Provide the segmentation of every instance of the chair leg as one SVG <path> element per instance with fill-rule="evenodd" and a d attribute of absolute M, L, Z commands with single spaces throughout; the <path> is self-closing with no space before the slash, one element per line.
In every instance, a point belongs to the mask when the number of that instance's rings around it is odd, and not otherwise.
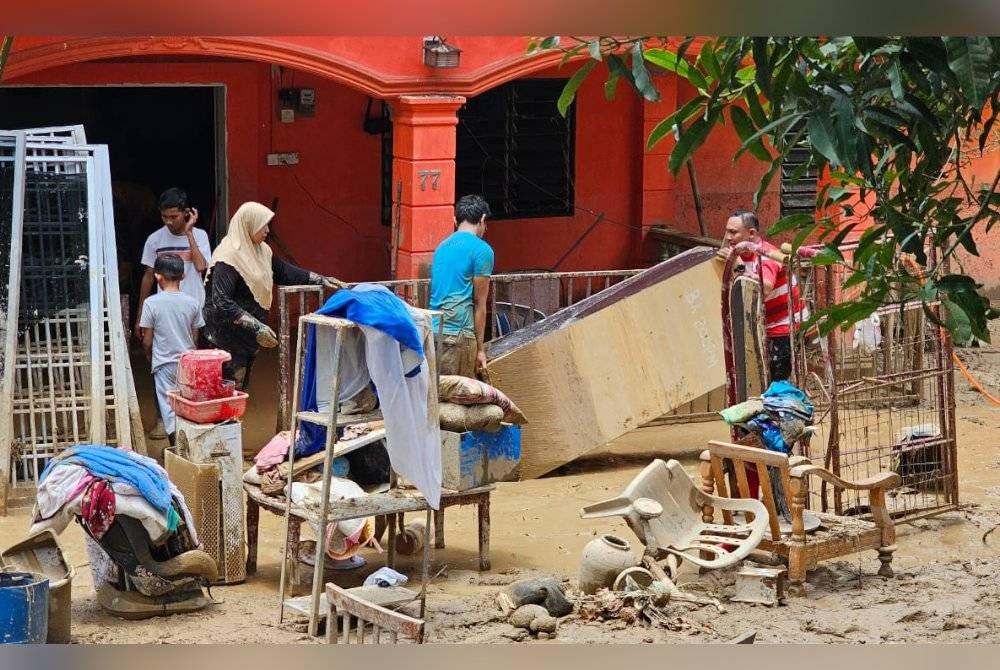
<path fill-rule="evenodd" d="M 289 561 L 289 584 L 291 588 L 292 595 L 298 595 L 301 591 L 300 565 L 298 560 L 301 537 L 301 519 L 293 515 L 289 519 L 289 537 L 288 546 L 290 555 L 285 558 Z M 318 542 L 322 542 L 321 538 Z"/>
<path fill-rule="evenodd" d="M 792 545 L 789 550 L 788 572 L 789 594 L 795 596 L 800 596 L 805 595 L 804 583 L 807 575 L 807 564 L 805 547 Z"/>
<path fill-rule="evenodd" d="M 259 505 L 248 497 L 247 501 L 246 510 L 247 544 L 246 570 L 247 576 L 256 573 L 257 563 L 259 526 Z"/>
<path fill-rule="evenodd" d="M 484 498 L 478 505 L 479 554 L 480 571 L 489 571 L 491 567 L 489 556 L 490 530 L 490 506 L 489 493 Z"/>
<path fill-rule="evenodd" d="M 891 545 L 883 546 L 878 549 L 878 558 L 881 563 L 881 565 L 878 571 L 878 575 L 883 577 L 890 578 L 894 577 L 894 573 L 891 565 L 893 554 L 899 546 L 893 544 Z"/>
<path fill-rule="evenodd" d="M 434 547 L 437 549 L 441 549 L 445 548 L 444 526 L 444 507 L 442 506 L 440 510 L 434 511 L 433 515 L 434 521 Z"/>

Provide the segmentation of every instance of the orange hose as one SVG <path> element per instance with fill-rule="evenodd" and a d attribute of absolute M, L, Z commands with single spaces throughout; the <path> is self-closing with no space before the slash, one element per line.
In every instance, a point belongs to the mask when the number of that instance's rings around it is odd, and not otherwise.
<path fill-rule="evenodd" d="M 989 393 L 972 375 L 960 359 L 957 354 L 953 352 L 952 355 L 954 361 L 957 365 L 973 388 L 979 392 L 994 404 L 1000 406 L 1000 400 Z"/>
<path fill-rule="evenodd" d="M 973 376 L 961 360 L 957 354 L 953 350 L 952 357 L 954 362 L 974 389 L 994 404 L 1000 406 L 1000 400 L 987 391 Z M 922 286 L 925 283 L 923 278 L 919 274 L 923 270 L 913 259 L 907 256 L 903 256 L 902 259 L 912 266 L 918 273 L 918 278 Z"/>

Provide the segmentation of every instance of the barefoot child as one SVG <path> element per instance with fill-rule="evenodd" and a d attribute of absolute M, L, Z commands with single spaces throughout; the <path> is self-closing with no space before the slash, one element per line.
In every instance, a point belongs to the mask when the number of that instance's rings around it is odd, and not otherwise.
<path fill-rule="evenodd" d="M 154 276 L 160 290 L 144 301 L 139 324 L 143 331 L 142 343 L 147 356 L 151 363 L 157 401 L 170 444 L 175 445 L 175 415 L 169 403 L 167 392 L 176 388 L 177 367 L 180 355 L 195 348 L 198 337 L 198 331 L 204 324 L 200 306 L 197 300 L 181 291 L 181 282 L 185 274 L 184 262 L 177 254 L 163 254 L 155 259 Z"/>

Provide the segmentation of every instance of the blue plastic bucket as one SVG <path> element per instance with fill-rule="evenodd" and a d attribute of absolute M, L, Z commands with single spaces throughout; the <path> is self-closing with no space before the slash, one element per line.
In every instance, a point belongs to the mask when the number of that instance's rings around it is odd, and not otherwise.
<path fill-rule="evenodd" d="M 48 626 L 49 582 L 47 576 L 25 572 L 0 572 L 0 644 L 45 644 Z"/>

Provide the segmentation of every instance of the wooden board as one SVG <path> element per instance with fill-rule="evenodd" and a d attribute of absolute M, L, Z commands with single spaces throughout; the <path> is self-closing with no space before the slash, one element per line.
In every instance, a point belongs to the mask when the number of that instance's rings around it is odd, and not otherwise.
<path fill-rule="evenodd" d="M 490 344 L 488 370 L 494 385 L 506 393 L 526 415 L 529 423 L 523 427 L 521 478 L 535 478 L 725 384 L 720 302 L 722 264 L 714 259 L 713 249 L 697 248 L 674 257 L 531 326 Z"/>
<path fill-rule="evenodd" d="M 761 310 L 759 283 L 750 277 L 738 277 L 733 283 L 731 290 L 731 306 L 734 358 L 737 382 L 736 395 L 737 402 L 742 402 L 751 397 L 758 396 L 764 391 L 765 369 L 765 343 Z"/>

